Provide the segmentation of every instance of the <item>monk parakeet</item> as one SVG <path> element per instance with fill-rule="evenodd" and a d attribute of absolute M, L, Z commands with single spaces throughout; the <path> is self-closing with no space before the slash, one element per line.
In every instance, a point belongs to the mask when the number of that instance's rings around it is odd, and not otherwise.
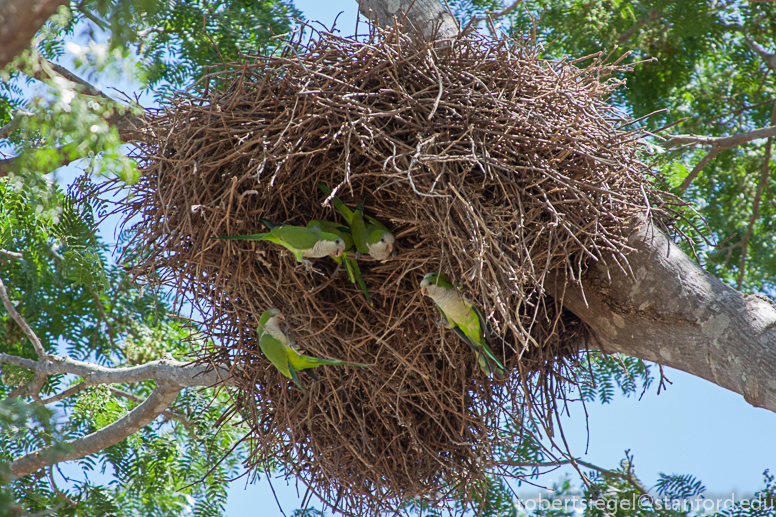
<path fill-rule="evenodd" d="M 384 260 L 390 256 L 395 242 L 395 236 L 381 223 L 372 217 L 363 215 L 363 199 L 360 199 L 354 211 L 350 209 L 335 195 L 331 202 L 345 220 L 350 227 L 357 250 L 363 254 L 368 254 L 375 259 Z M 320 190 L 327 196 L 333 192 L 321 181 L 318 185 Z"/>
<path fill-rule="evenodd" d="M 266 240 L 283 246 L 294 254 L 298 262 L 303 263 L 308 269 L 311 263 L 303 257 L 319 258 L 328 255 L 339 257 L 345 251 L 345 242 L 341 237 L 324 231 L 319 227 L 301 227 L 274 223 L 264 219 L 259 220 L 270 228 L 270 232 L 257 234 L 214 237 L 218 239 L 251 240 Z"/>
<path fill-rule="evenodd" d="M 445 274 L 433 272 L 425 275 L 420 284 L 422 294 L 431 298 L 436 304 L 446 328 L 451 329 L 469 345 L 476 355 L 480 367 L 487 376 L 492 373 L 501 380 L 506 376 L 504 367 L 498 360 L 489 347 L 490 338 L 485 319 L 479 309 L 469 303 L 461 297 L 458 291 Z"/>
<path fill-rule="evenodd" d="M 357 261 L 347 256 L 356 249 L 354 243 L 351 231 L 347 228 L 335 222 L 319 220 L 314 220 L 307 223 L 307 227 L 320 227 L 323 232 L 334 234 L 342 238 L 345 243 L 345 251 L 338 257 L 331 257 L 339 264 L 345 264 L 351 282 L 358 284 L 370 306 L 374 306 L 369 294 L 367 288 L 360 271 Z"/>
<path fill-rule="evenodd" d="M 303 391 L 305 391 L 298 377 L 296 372 L 323 365 L 334 365 L 364 367 L 368 367 L 368 365 L 335 360 L 321 359 L 298 353 L 291 345 L 287 336 L 279 327 L 280 322 L 285 319 L 279 309 L 272 308 L 265 311 L 260 317 L 258 331 L 260 348 L 269 361 L 285 376 L 292 379 L 297 386 Z M 314 378 L 319 379 L 312 371 L 305 373 Z"/>

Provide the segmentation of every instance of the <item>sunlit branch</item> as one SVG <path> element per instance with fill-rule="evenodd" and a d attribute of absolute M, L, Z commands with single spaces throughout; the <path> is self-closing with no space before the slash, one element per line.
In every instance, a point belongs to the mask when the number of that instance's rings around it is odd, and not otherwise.
<path fill-rule="evenodd" d="M 191 427 L 192 423 L 187 417 L 168 409 L 163 412 L 163 416 L 170 420 L 175 420 L 180 422 L 184 427 L 188 429 Z M 125 391 L 111 386 L 109 389 L 115 395 L 138 403 L 142 403 L 143 399 Z"/>
<path fill-rule="evenodd" d="M 10 465 L 10 471 L 13 476 L 20 477 L 31 474 L 40 469 L 62 461 L 67 461 L 76 459 L 96 453 L 127 438 L 155 420 L 175 399 L 182 388 L 163 381 L 157 383 L 157 387 L 145 401 L 117 421 L 89 435 L 61 444 L 45 447 L 14 460 Z"/>

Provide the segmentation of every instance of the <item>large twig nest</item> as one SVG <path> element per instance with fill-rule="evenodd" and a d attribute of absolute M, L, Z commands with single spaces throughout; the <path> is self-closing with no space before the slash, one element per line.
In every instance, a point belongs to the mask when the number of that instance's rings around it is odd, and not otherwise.
<path fill-rule="evenodd" d="M 573 315 L 561 311 L 542 291 L 544 276 L 558 269 L 577 279 L 588 260 L 612 259 L 623 251 L 622 221 L 657 199 L 636 156 L 638 136 L 616 128 L 623 120 L 604 100 L 619 83 L 607 78 L 618 68 L 596 61 L 586 69 L 538 59 L 532 46 L 465 35 L 441 52 L 428 45 L 412 45 L 396 31 L 374 34 L 363 43 L 324 34 L 305 45 L 293 44 L 283 56 L 267 58 L 211 76 L 211 89 L 202 97 L 182 95 L 148 124 L 140 153 L 144 171 L 124 212 L 132 219 L 137 273 L 172 287 L 204 315 L 206 331 L 217 345 L 202 352 L 207 360 L 229 362 L 241 387 L 234 404 L 252 427 L 250 467 L 284 466 L 324 500 L 356 515 L 392 508 L 414 495 L 469 489 L 481 480 L 500 446 L 515 443 L 525 414 L 550 425 L 568 360 L 576 357 L 575 341 L 587 330 Z M 315 185 L 323 180 L 352 206 L 363 193 L 367 212 L 391 226 L 398 239 L 398 257 L 380 263 L 366 258 L 359 263 L 376 305 L 371 309 L 343 270 L 327 258 L 314 261 L 319 274 L 299 268 L 290 252 L 268 242 L 216 241 L 211 237 L 265 232 L 258 218 L 299 225 L 316 218 L 338 219 Z M 511 371 L 505 382 L 483 377 L 468 346 L 440 326 L 433 304 L 420 296 L 419 282 L 425 273 L 439 270 L 460 282 L 467 297 L 482 308 L 501 338 L 493 350 Z M 260 354 L 256 336 L 257 318 L 268 307 L 279 307 L 287 317 L 290 338 L 311 355 L 371 364 L 372 368 L 318 367 L 319 382 L 303 378 L 307 392 L 301 392 Z"/>

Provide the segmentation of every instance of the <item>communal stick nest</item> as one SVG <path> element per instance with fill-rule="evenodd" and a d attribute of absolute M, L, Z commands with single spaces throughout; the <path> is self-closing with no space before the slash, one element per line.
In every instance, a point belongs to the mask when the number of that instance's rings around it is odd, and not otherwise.
<path fill-rule="evenodd" d="M 605 100 L 623 82 L 614 76 L 622 69 L 595 55 L 582 65 L 540 60 L 532 41 L 492 40 L 467 32 L 442 49 L 423 42 L 412 43 L 398 28 L 356 41 L 325 33 L 290 42 L 284 54 L 221 67 L 196 94 L 181 94 L 148 120 L 137 154 L 143 173 L 121 209 L 127 221 L 131 268 L 149 283 L 169 286 L 203 315 L 203 330 L 213 344 L 200 351 L 201 360 L 228 364 L 238 385 L 231 414 L 239 413 L 250 427 L 248 466 L 263 470 L 280 467 L 304 482 L 309 491 L 344 513 L 361 515 L 397 509 L 410 497 L 471 494 L 494 464 L 523 446 L 542 452 L 529 428 L 551 437 L 587 328 L 544 291 L 544 278 L 559 271 L 572 280 L 581 277 L 591 260 L 626 268 L 624 222 L 636 212 L 662 216 L 668 211 L 639 157 L 641 135 Z M 313 272 L 299 267 L 291 253 L 269 242 L 213 241 L 214 236 L 263 233 L 259 218 L 303 226 L 311 219 L 341 220 L 316 187 L 324 181 L 351 207 L 363 195 L 366 212 L 385 223 L 397 237 L 398 256 L 381 262 L 363 256 L 358 262 L 375 305 L 371 306 L 332 259 L 315 259 Z M 483 376 L 469 347 L 442 326 L 432 302 L 420 295 L 419 280 L 429 271 L 442 271 L 459 284 L 465 297 L 482 308 L 495 333 L 493 350 L 510 372 L 504 382 Z M 298 389 L 261 355 L 256 332 L 259 315 L 270 306 L 283 310 L 291 339 L 313 356 L 370 364 L 370 368 L 319 367 L 317 381 L 304 378 L 305 393 Z"/>

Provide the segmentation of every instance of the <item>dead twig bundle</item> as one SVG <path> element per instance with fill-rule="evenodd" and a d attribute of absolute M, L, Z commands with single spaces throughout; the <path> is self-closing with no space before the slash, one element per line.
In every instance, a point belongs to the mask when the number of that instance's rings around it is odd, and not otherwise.
<path fill-rule="evenodd" d="M 134 270 L 149 280 L 171 286 L 205 316 L 205 328 L 217 347 L 202 351 L 203 360 L 230 363 L 241 387 L 234 405 L 252 427 L 250 465 L 264 470 L 280 464 L 306 483 L 311 491 L 341 511 L 362 515 L 398 507 L 410 496 L 468 492 L 486 477 L 488 466 L 524 431 L 524 418 L 533 418 L 551 436 L 557 410 L 584 326 L 542 290 L 545 277 L 558 269 L 577 280 L 589 261 L 606 261 L 614 267 L 625 267 L 623 221 L 636 212 L 660 213 L 660 202 L 637 155 L 639 133 L 615 129 L 625 121 L 604 100 L 621 83 L 610 78 L 619 68 L 596 60 L 586 68 L 539 60 L 530 44 L 464 35 L 443 51 L 410 41 L 397 29 L 357 41 L 323 33 L 304 44 L 296 41 L 282 56 L 257 58 L 254 65 L 236 65 L 209 78 L 220 86 L 199 97 L 183 94 L 149 123 L 139 153 L 144 172 L 123 209 L 131 227 Z M 265 232 L 259 218 L 303 226 L 311 219 L 339 219 L 315 185 L 327 182 L 350 207 L 364 194 L 366 211 L 394 229 L 399 255 L 382 263 L 363 257 L 359 264 L 375 304 L 372 309 L 344 271 L 328 258 L 315 260 L 317 273 L 298 268 L 292 254 L 269 242 L 217 241 L 212 237 Z M 493 350 L 511 372 L 503 383 L 483 376 L 468 346 L 440 326 L 433 303 L 418 292 L 422 276 L 440 270 L 459 282 L 468 299 L 482 307 L 498 336 Z M 320 381 L 305 379 L 306 393 L 296 388 L 261 355 L 256 334 L 258 316 L 272 306 L 285 313 L 291 339 L 313 356 L 371 364 L 371 368 L 319 367 Z"/>

